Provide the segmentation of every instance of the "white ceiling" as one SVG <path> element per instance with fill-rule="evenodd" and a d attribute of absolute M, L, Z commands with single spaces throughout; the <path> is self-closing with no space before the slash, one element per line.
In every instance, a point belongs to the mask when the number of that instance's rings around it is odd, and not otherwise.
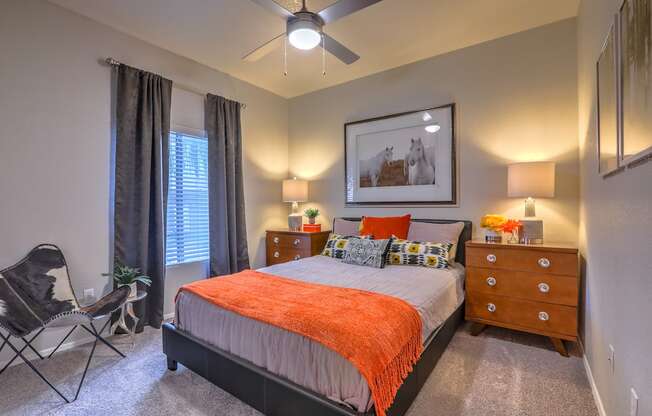
<path fill-rule="evenodd" d="M 189 58 L 286 97 L 293 97 L 430 57 L 571 17 L 576 16 L 580 0 L 385 0 L 326 26 L 323 30 L 362 57 L 349 67 L 327 54 L 327 76 L 321 75 L 321 50 L 300 51 L 288 46 L 288 76 L 283 76 L 283 48 L 278 49 L 256 62 L 243 62 L 241 56 L 285 30 L 285 22 L 249 0 L 49 0 L 52 2 L 182 56 Z M 331 0 L 307 0 L 310 11 L 318 11 L 335 1 Z M 286 6 L 300 3 L 296 0 L 277 0 Z"/>

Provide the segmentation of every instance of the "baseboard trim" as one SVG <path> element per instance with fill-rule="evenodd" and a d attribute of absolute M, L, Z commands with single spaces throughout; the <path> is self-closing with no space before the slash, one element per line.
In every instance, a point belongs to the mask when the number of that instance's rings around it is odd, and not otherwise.
<path fill-rule="evenodd" d="M 83 338 L 67 342 L 61 345 L 61 346 L 57 352 L 58 353 L 95 341 L 95 337 L 88 336 Z M 23 353 L 24 356 L 31 361 L 38 359 L 37 355 L 33 353 L 30 349 L 26 349 Z M 53 346 L 38 350 L 43 357 L 47 357 L 54 349 L 56 347 Z M 172 312 L 173 313 L 164 314 L 163 318 L 166 321 L 174 319 L 176 313 Z M 17 358 L 12 362 L 11 366 L 23 363 L 22 359 Z M 9 359 L 0 361 L 0 368 L 4 367 L 9 360 Z M 17 345 L 17 348 L 22 348 L 22 341 L 19 341 L 21 345 Z M 11 351 L 8 346 L 4 349 Z M 16 341 L 15 337 L 12 341 Z M 109 333 L 108 336 L 112 336 Z"/>
<path fill-rule="evenodd" d="M 62 352 L 94 341 L 96 338 L 89 336 L 76 340 L 67 342 L 61 345 L 55 356 Z M 32 352 L 32 351 L 28 349 L 23 352 L 24 356 L 31 361 L 38 360 L 37 355 Z M 38 350 L 42 356 L 47 358 L 48 355 L 54 350 L 55 346 L 50 347 Z M 11 366 L 23 363 L 23 360 L 19 357 L 12 362 Z M 4 367 L 9 360 L 0 361 L 0 368 Z M 23 343 L 19 339 L 20 345 L 16 345 L 17 348 L 22 348 Z M 9 348 L 5 346 L 5 349 L 11 351 L 13 356 L 13 351 Z M 12 342 L 14 342 L 17 340 L 13 337 Z"/>
<path fill-rule="evenodd" d="M 585 369 L 591 388 L 595 403 L 597 407 L 600 416 L 607 416 L 600 394 L 598 390 L 594 379 L 592 373 L 586 354 L 583 354 L 583 361 Z"/>

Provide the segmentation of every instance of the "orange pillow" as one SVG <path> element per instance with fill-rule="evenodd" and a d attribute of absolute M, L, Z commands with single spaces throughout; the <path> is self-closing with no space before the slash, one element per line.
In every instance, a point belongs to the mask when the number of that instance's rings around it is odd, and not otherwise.
<path fill-rule="evenodd" d="M 393 236 L 402 239 L 407 239 L 407 237 L 410 225 L 411 214 L 398 217 L 363 217 L 360 226 L 360 235 L 364 237 L 368 235 L 375 239 L 387 239 Z"/>

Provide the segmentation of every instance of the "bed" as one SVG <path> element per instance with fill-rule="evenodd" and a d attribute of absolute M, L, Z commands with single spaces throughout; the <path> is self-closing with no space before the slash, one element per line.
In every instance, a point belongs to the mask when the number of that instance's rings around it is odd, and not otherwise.
<path fill-rule="evenodd" d="M 268 416 L 273 415 L 374 415 L 373 402 L 366 382 L 354 366 L 335 352 L 318 343 L 286 330 L 248 318 L 218 307 L 188 292 L 181 292 L 177 299 L 176 324 L 165 324 L 163 330 L 163 348 L 168 360 L 168 368 L 174 370 L 179 362 Z M 302 281 L 371 291 L 403 299 L 416 309 L 422 322 L 422 336 L 424 351 L 419 361 L 401 387 L 387 414 L 394 416 L 405 412 L 429 375 L 462 318 L 464 263 L 464 242 L 470 238 L 471 222 L 464 222 L 464 228 L 460 236 L 455 266 L 444 270 L 405 266 L 390 266 L 380 269 L 346 264 L 329 257 L 317 256 L 264 268 L 262 272 Z M 444 220 L 412 220 L 421 222 L 440 223 L 457 222 Z"/>

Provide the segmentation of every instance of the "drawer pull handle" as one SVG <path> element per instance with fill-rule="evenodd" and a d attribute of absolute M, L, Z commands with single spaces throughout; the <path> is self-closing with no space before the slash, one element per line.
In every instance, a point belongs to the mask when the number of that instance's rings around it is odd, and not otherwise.
<path fill-rule="evenodd" d="M 492 287 L 496 285 L 497 282 L 495 278 L 491 276 L 486 279 L 486 281 L 487 285 Z"/>
<path fill-rule="evenodd" d="M 550 287 L 548 284 L 544 283 L 539 283 L 538 286 L 539 291 L 542 293 L 547 293 L 550 291 Z"/>
<path fill-rule="evenodd" d="M 273 255 L 276 259 L 277 258 L 280 256 L 280 253 L 277 251 L 275 251 Z"/>
<path fill-rule="evenodd" d="M 280 240 L 279 241 L 279 237 L 274 237 L 273 240 L 274 243 L 277 244 L 278 244 Z"/>
<path fill-rule="evenodd" d="M 302 257 L 300 255 L 296 255 L 294 258 L 294 260 L 298 260 Z"/>
<path fill-rule="evenodd" d="M 538 261 L 538 265 L 543 268 L 549 268 L 551 264 L 550 260 L 544 257 L 545 258 L 540 258 Z"/>
<path fill-rule="evenodd" d="M 496 305 L 492 303 L 488 303 L 490 304 L 487 304 L 487 310 L 492 313 L 496 311 Z"/>
<path fill-rule="evenodd" d="M 298 246 L 300 243 L 300 239 L 295 239 L 293 243 L 295 245 L 293 246 Z"/>
<path fill-rule="evenodd" d="M 543 321 L 547 321 L 549 320 L 549 316 L 548 313 L 541 311 L 543 312 L 539 312 L 538 316 L 539 320 Z"/>
<path fill-rule="evenodd" d="M 486 258 L 488 262 L 493 263 L 495 263 L 497 259 L 496 255 L 492 254 L 488 254 Z"/>

